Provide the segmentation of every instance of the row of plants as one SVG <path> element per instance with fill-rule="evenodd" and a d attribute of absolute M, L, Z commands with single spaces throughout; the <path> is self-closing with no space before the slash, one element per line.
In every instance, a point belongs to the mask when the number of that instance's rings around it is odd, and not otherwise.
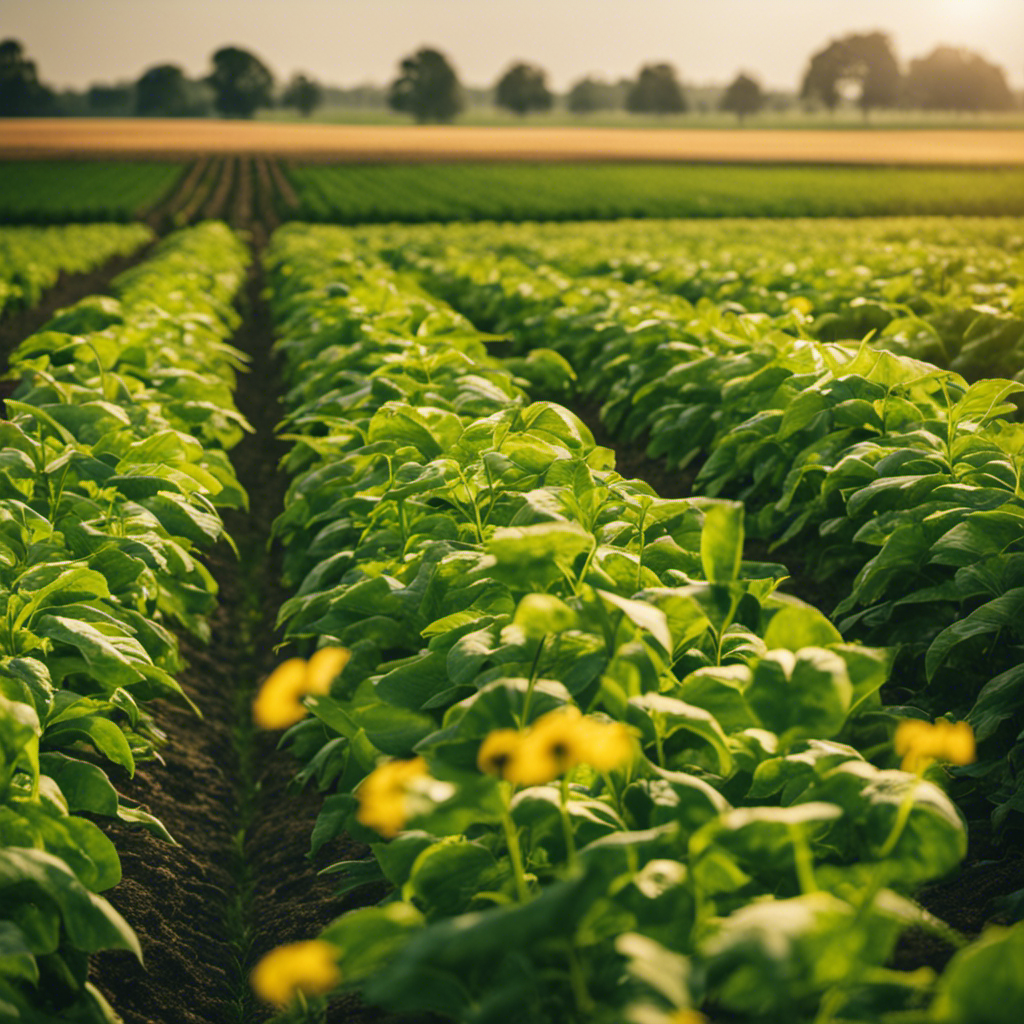
<path fill-rule="evenodd" d="M 62 273 L 83 273 L 100 266 L 113 256 L 128 255 L 153 240 L 153 232 L 143 224 L 122 225 L 105 224 L 101 225 L 65 225 L 57 227 L 0 227 L 0 317 L 15 310 L 30 308 L 38 303 L 46 291 L 54 286 Z"/>
<path fill-rule="evenodd" d="M 309 165 L 290 168 L 288 173 L 300 201 L 297 216 L 305 220 L 353 224 L 377 221 L 570 220 L 663 217 L 695 218 L 748 217 L 813 217 L 935 214 L 980 215 L 1024 215 L 1024 172 L 1018 169 L 903 168 L 710 165 L 658 163 L 494 163 Z"/>
<path fill-rule="evenodd" d="M 231 400 L 231 388 L 245 358 L 225 341 L 239 323 L 231 303 L 245 275 L 248 252 L 223 224 L 209 223 L 165 238 L 148 259 L 115 279 L 111 296 L 92 296 L 64 310 L 12 353 L 8 377 L 18 382 L 0 427 L 0 815 L 0 1019 L 28 1024 L 111 1024 L 119 1019 L 88 980 L 88 954 L 104 948 L 141 952 L 135 934 L 100 894 L 118 883 L 122 874 L 116 848 L 93 818 L 115 818 L 172 840 L 158 820 L 119 794 L 114 784 L 156 753 L 161 735 L 146 706 L 157 697 L 193 707 L 174 677 L 181 664 L 174 629 L 205 635 L 217 588 L 199 556 L 218 542 L 229 543 L 218 510 L 247 504 L 226 453 L 247 427 Z"/>
<path fill-rule="evenodd" d="M 600 310 L 611 281 L 632 286 L 622 293 L 612 283 L 610 300 L 641 303 L 661 315 L 696 319 L 707 305 L 719 310 L 784 318 L 776 326 L 790 334 L 830 342 L 874 336 L 876 345 L 956 371 L 969 378 L 1017 375 L 1024 367 L 1024 223 L 1018 218 L 958 219 L 917 217 L 877 220 L 749 221 L 741 222 L 643 221 L 581 224 L 568 231 L 552 224 L 452 225 L 444 230 L 412 229 L 415 251 L 442 258 L 448 249 L 453 260 L 481 259 L 481 278 L 494 271 L 494 254 L 512 259 L 502 269 L 513 283 L 540 284 L 532 278 L 519 283 L 520 261 L 545 280 L 542 290 L 552 297 L 562 290 L 593 292 L 587 311 Z M 686 300 L 660 307 L 657 292 Z"/>
<path fill-rule="evenodd" d="M 805 313 L 795 305 L 774 316 L 706 298 L 695 305 L 640 284 L 610 284 L 601 278 L 571 277 L 546 265 L 530 267 L 514 255 L 486 259 L 474 243 L 462 250 L 455 232 L 447 249 L 444 228 L 423 232 L 423 255 L 418 255 L 415 231 L 363 236 L 420 273 L 442 294 L 482 326 L 514 337 L 523 348 L 554 347 L 578 371 L 577 394 L 599 408 L 608 430 L 676 466 L 699 465 L 694 492 L 743 500 L 752 536 L 800 556 L 814 582 L 836 596 L 833 615 L 841 630 L 868 643 L 899 645 L 897 696 L 931 715 L 949 713 L 968 719 L 983 742 L 979 763 L 962 772 L 958 796 L 973 818 L 992 813 L 998 831 L 1018 822 L 1024 807 L 1024 637 L 1019 620 L 1024 552 L 1024 432 L 1014 419 L 1020 384 L 999 377 L 968 384 L 961 375 L 868 343 L 820 343 L 807 336 Z M 1020 311 L 963 307 L 965 317 L 1000 318 L 1021 328 Z M 1012 276 L 1004 297 L 1017 303 Z"/>
<path fill-rule="evenodd" d="M 505 364 L 486 355 L 488 336 L 341 229 L 289 226 L 275 233 L 266 261 L 285 370 L 292 484 L 276 528 L 295 595 L 280 610 L 287 636 L 313 656 L 289 659 L 264 683 L 253 708 L 258 725 L 288 729 L 282 741 L 304 762 L 298 780 L 329 792 L 313 834 L 314 851 L 343 831 L 370 844 L 373 859 L 334 864 L 343 892 L 384 884 L 384 900 L 338 918 L 319 939 L 280 948 L 258 965 L 252 980 L 263 996 L 284 1006 L 350 988 L 397 1013 L 431 1012 L 458 1021 L 628 1021 L 649 1024 L 704 1020 L 702 1010 L 734 1020 L 998 1021 L 1019 995 L 1008 965 L 1022 939 L 1021 930 L 993 931 L 956 955 L 944 976 L 886 968 L 897 937 L 908 926 L 931 928 L 956 946 L 963 940 L 912 902 L 913 890 L 953 869 L 967 849 L 964 824 L 940 785 L 947 773 L 935 763 L 972 760 L 970 729 L 881 705 L 878 694 L 891 668 L 889 651 L 847 643 L 821 612 L 778 590 L 784 567 L 744 560 L 744 509 L 737 502 L 712 499 L 667 500 L 615 472 L 613 457 L 569 410 L 527 392 L 573 378 L 565 359 L 542 347 Z"/>
<path fill-rule="evenodd" d="M 48 224 L 76 221 L 132 221 L 161 201 L 172 189 L 183 173 L 184 166 L 181 162 L 160 161 L 99 160 L 5 160 L 0 178 L 0 222 Z"/>

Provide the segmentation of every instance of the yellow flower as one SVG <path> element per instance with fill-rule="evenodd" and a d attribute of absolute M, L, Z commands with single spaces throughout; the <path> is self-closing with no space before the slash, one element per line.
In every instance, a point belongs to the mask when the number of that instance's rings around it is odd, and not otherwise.
<path fill-rule="evenodd" d="M 505 778 L 517 784 L 531 786 L 553 781 L 580 763 L 581 741 L 583 737 L 582 717 L 576 707 L 566 707 L 543 715 L 523 734 L 522 739 L 510 756 L 505 768 Z"/>
<path fill-rule="evenodd" d="M 422 756 L 408 760 L 394 760 L 382 764 L 366 777 L 355 792 L 360 804 L 355 817 L 361 824 L 374 829 L 385 838 L 393 838 L 402 830 L 409 816 L 407 787 L 409 783 L 427 774 L 427 765 Z"/>
<path fill-rule="evenodd" d="M 610 771 L 621 766 L 632 759 L 634 752 L 633 740 L 629 729 L 621 723 L 613 722 L 607 723 L 584 717 L 581 721 L 581 734 L 578 742 L 579 748 L 579 760 L 602 772 Z"/>
<path fill-rule="evenodd" d="M 323 940 L 308 940 L 282 945 L 270 951 L 255 966 L 250 977 L 251 985 L 258 997 L 281 1008 L 287 1007 L 298 993 L 314 996 L 327 994 L 337 986 L 341 979 L 341 973 L 336 963 L 337 949 Z"/>
<path fill-rule="evenodd" d="M 504 778 L 507 767 L 521 741 L 522 735 L 519 731 L 512 729 L 499 729 L 493 731 L 485 738 L 478 751 L 477 764 L 480 771 L 489 774 Z"/>
<path fill-rule="evenodd" d="M 940 718 L 934 725 L 920 720 L 907 720 L 899 723 L 894 737 L 895 752 L 903 757 L 901 768 L 907 772 L 921 773 L 933 759 L 959 765 L 971 764 L 976 758 L 975 740 L 971 728 L 966 722 L 952 723 Z"/>
<path fill-rule="evenodd" d="M 288 659 L 276 668 L 264 682 L 253 702 L 253 718 L 258 727 L 266 729 L 283 729 L 301 721 L 307 713 L 302 698 L 308 694 L 327 695 L 332 682 L 349 661 L 350 653 L 347 649 L 334 647 L 320 648 L 308 661 L 300 658 Z"/>
<path fill-rule="evenodd" d="M 691 1009 L 681 1009 L 673 1012 L 668 1019 L 671 1024 L 706 1024 L 708 1018 L 703 1014 L 698 1011 Z"/>
<path fill-rule="evenodd" d="M 306 689 L 308 693 L 316 695 L 329 695 L 331 685 L 350 660 L 350 651 L 344 648 L 334 647 L 324 647 L 316 651 L 308 661 L 306 667 Z"/>

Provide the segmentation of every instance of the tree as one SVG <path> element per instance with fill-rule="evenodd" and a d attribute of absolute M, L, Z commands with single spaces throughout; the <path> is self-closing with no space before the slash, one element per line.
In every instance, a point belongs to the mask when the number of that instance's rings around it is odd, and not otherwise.
<path fill-rule="evenodd" d="M 86 96 L 87 106 L 90 113 L 108 115 L 127 116 L 135 112 L 135 87 L 130 83 L 122 83 L 111 85 L 96 83 L 89 87 Z"/>
<path fill-rule="evenodd" d="M 420 124 L 429 121 L 446 122 L 452 120 L 463 108 L 464 100 L 457 74 L 443 54 L 431 48 L 423 48 L 401 61 L 399 75 L 391 84 L 387 101 L 393 110 L 412 114 Z"/>
<path fill-rule="evenodd" d="M 567 95 L 566 100 L 568 108 L 571 112 L 584 114 L 600 110 L 613 109 L 616 105 L 616 88 L 604 81 L 589 76 L 574 82 Z"/>
<path fill-rule="evenodd" d="M 546 83 L 546 74 L 540 67 L 520 62 L 510 67 L 497 83 L 495 90 L 495 103 L 521 116 L 531 111 L 542 111 L 551 109 L 553 96 Z"/>
<path fill-rule="evenodd" d="M 189 114 L 189 94 L 185 75 L 177 65 L 165 64 L 150 68 L 140 77 L 135 87 L 135 114 L 143 116 L 183 117 Z"/>
<path fill-rule="evenodd" d="M 309 116 L 313 110 L 322 105 L 324 98 L 323 91 L 319 83 L 302 74 L 295 74 L 285 91 L 282 98 L 282 105 L 297 109 L 303 116 Z"/>
<path fill-rule="evenodd" d="M 47 113 L 52 108 L 53 92 L 39 82 L 35 63 L 25 57 L 23 45 L 13 38 L 0 42 L 0 116 L 35 116 Z"/>
<path fill-rule="evenodd" d="M 760 110 L 764 103 L 764 96 L 760 84 L 753 78 L 744 74 L 739 74 L 735 80 L 729 85 L 721 101 L 720 106 L 722 110 L 735 113 L 741 123 L 747 115 L 754 114 Z"/>
<path fill-rule="evenodd" d="M 940 45 L 929 56 L 911 61 L 906 83 L 906 94 L 908 101 L 915 106 L 930 109 L 979 111 L 1011 109 L 1014 105 L 1013 95 L 1007 83 L 1004 70 L 968 49 Z"/>
<path fill-rule="evenodd" d="M 899 67 L 888 36 L 880 31 L 863 34 L 851 34 L 832 42 L 812 57 L 802 83 L 801 97 L 806 100 L 817 100 L 831 111 L 839 105 L 844 88 L 853 87 L 858 89 L 857 103 L 866 118 L 872 108 L 894 105 L 898 99 L 901 80 Z"/>
<path fill-rule="evenodd" d="M 681 86 L 677 79 L 675 68 L 667 63 L 642 66 L 638 79 L 629 90 L 626 99 L 626 107 L 630 112 L 663 114 L 685 112 L 687 108 L 686 98 Z"/>
<path fill-rule="evenodd" d="M 236 47 L 223 47 L 212 55 L 213 70 L 206 80 L 215 92 L 214 104 L 218 112 L 227 117 L 251 117 L 257 108 L 272 106 L 273 74 L 254 54 Z"/>

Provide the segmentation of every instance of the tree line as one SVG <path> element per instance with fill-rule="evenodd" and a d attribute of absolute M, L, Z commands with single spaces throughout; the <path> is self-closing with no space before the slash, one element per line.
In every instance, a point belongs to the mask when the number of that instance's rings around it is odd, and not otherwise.
<path fill-rule="evenodd" d="M 152 116 L 200 116 L 251 117 L 258 109 L 281 104 L 308 116 L 325 101 L 326 89 L 309 76 L 298 73 L 279 91 L 272 72 L 254 53 L 230 45 L 213 53 L 209 74 L 190 80 L 178 65 L 163 64 L 147 69 L 135 83 L 91 86 L 86 93 L 58 96 L 40 80 L 36 67 L 17 40 L 0 41 L 0 116 L 35 116 L 64 113 Z M 1002 68 L 963 47 L 943 46 L 901 68 L 889 36 L 879 31 L 849 34 L 830 41 L 810 57 L 798 93 L 805 106 L 835 111 L 842 102 L 855 102 L 867 118 L 873 109 L 890 107 L 963 111 L 1009 110 L 1018 105 Z M 662 62 L 642 65 L 634 79 L 611 83 L 591 75 L 580 79 L 564 94 L 565 107 L 578 115 L 619 108 L 637 114 L 679 114 L 692 108 L 675 66 Z M 421 122 L 448 122 L 457 117 L 466 106 L 467 92 L 446 54 L 425 46 L 401 60 L 398 73 L 385 92 L 388 106 Z M 520 116 L 552 109 L 556 99 L 542 67 L 521 60 L 511 65 L 493 86 L 493 103 Z M 717 106 L 742 120 L 763 110 L 768 96 L 754 75 L 741 73 L 721 92 Z"/>

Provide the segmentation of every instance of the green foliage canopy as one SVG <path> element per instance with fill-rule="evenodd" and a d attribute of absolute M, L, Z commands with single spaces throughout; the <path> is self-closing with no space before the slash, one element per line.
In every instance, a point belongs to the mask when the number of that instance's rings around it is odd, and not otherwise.
<path fill-rule="evenodd" d="M 1003 69 L 991 63 L 980 55 L 965 48 L 939 46 L 928 56 L 911 61 L 906 81 L 906 95 L 913 105 L 928 109 L 972 111 L 1011 109 L 1015 103 Z"/>
<path fill-rule="evenodd" d="M 727 89 L 720 104 L 722 110 L 734 113 L 741 122 L 748 115 L 757 113 L 762 107 L 764 102 L 764 96 L 759 83 L 751 77 L 740 73 Z"/>
<path fill-rule="evenodd" d="M 23 45 L 15 39 L 7 39 L 0 43 L 0 116 L 35 116 L 48 113 L 53 101 L 53 93 L 39 82 L 35 63 L 25 57 Z"/>
<path fill-rule="evenodd" d="M 858 103 L 866 117 L 871 108 L 893 106 L 898 101 L 901 78 L 899 67 L 888 36 L 880 31 L 864 34 L 851 34 L 834 41 L 812 57 L 801 86 L 801 97 L 807 100 L 817 100 L 830 110 L 834 110 L 841 100 L 843 86 L 851 84 L 859 88 Z"/>
<path fill-rule="evenodd" d="M 449 122 L 463 109 L 464 100 L 457 74 L 444 54 L 436 50 L 424 47 L 401 61 L 399 75 L 392 83 L 389 90 L 388 102 L 393 110 L 412 114 L 418 122 Z"/>
<path fill-rule="evenodd" d="M 253 53 L 236 47 L 223 47 L 212 56 L 213 70 L 206 80 L 215 92 L 215 107 L 223 116 L 249 118 L 257 108 L 272 106 L 273 74 Z"/>
<path fill-rule="evenodd" d="M 532 111 L 542 111 L 551 109 L 553 96 L 546 82 L 546 73 L 537 66 L 519 62 L 510 67 L 497 83 L 495 100 L 496 104 L 522 116 Z"/>
<path fill-rule="evenodd" d="M 667 63 L 645 65 L 641 70 L 637 80 L 628 93 L 626 99 L 626 108 L 632 112 L 643 113 L 682 113 L 688 109 L 684 92 L 678 80 L 675 68 Z"/>

